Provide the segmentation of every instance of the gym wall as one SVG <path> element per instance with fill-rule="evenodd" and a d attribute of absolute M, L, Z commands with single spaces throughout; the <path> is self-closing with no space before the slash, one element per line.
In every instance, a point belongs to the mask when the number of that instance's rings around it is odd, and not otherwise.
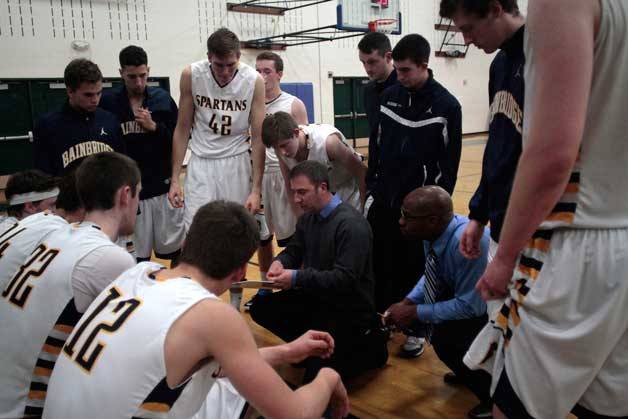
<path fill-rule="evenodd" d="M 138 44 L 148 51 L 152 76 L 169 77 L 172 95 L 177 99 L 179 75 L 184 66 L 205 56 L 205 41 L 212 31 L 221 26 L 229 27 L 244 40 L 333 24 L 336 19 L 336 1 L 291 11 L 282 17 L 226 12 L 226 0 L 182 0 L 177 2 L 164 0 L 2 0 L 0 17 L 0 80 L 8 78 L 59 78 L 69 60 L 78 57 L 86 57 L 98 63 L 106 77 L 118 76 L 117 54 L 125 45 Z M 357 47 L 360 37 L 343 40 L 293 47 L 281 53 L 286 63 L 284 82 L 312 82 L 314 87 L 314 109 L 316 122 L 333 123 L 333 77 L 365 76 L 357 55 Z M 430 65 L 437 79 L 457 96 L 463 107 L 463 129 L 465 133 L 485 131 L 487 124 L 487 94 L 488 72 L 492 58 L 471 46 L 465 59 L 451 59 L 432 57 Z M 403 34 L 416 32 L 425 36 L 436 50 L 442 39 L 442 32 L 433 29 L 438 19 L 438 0 L 401 0 Z M 252 65 L 258 50 L 244 50 L 243 61 Z M 391 36 L 394 44 L 400 36 Z"/>

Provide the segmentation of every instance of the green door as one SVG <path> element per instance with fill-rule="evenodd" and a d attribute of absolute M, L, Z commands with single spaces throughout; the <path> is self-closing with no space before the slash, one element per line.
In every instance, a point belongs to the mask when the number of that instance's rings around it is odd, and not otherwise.
<path fill-rule="evenodd" d="M 365 88 L 369 81 L 368 78 L 353 78 L 353 92 L 354 114 L 354 132 L 356 138 L 368 138 L 369 134 L 368 124 L 364 102 L 364 96 Z"/>
<path fill-rule="evenodd" d="M 42 115 L 46 113 L 60 109 L 67 99 L 66 89 L 63 80 L 33 80 L 31 83 L 31 92 L 32 114 L 33 126 Z"/>
<path fill-rule="evenodd" d="M 357 138 L 368 138 L 368 126 L 364 103 L 364 93 L 365 87 L 368 82 L 368 78 L 346 77 L 342 78 L 334 78 L 333 82 L 334 108 L 334 125 L 344 134 L 347 139 L 352 139 L 355 148 Z"/>
<path fill-rule="evenodd" d="M 31 110 L 29 101 L 28 82 L 24 81 L 0 81 L 0 175 L 5 175 L 13 173 L 26 167 L 32 167 L 32 146 L 29 140 L 29 132 L 32 131 Z M 16 138 L 5 138 L 7 137 L 18 137 Z"/>
<path fill-rule="evenodd" d="M 343 133 L 344 136 L 348 139 L 355 139 L 353 119 L 354 118 L 353 91 L 353 84 L 351 78 L 345 77 L 347 78 L 334 78 L 333 81 L 334 113 L 334 126 Z"/>

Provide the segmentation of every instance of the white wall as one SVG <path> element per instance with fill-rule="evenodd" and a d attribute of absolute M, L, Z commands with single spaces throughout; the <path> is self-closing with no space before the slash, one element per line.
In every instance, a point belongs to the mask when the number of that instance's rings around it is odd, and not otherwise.
<path fill-rule="evenodd" d="M 141 45 L 148 53 L 152 75 L 170 77 L 172 95 L 178 100 L 178 83 L 180 72 L 186 64 L 204 57 L 206 37 L 217 27 L 228 26 L 244 40 L 332 24 L 336 21 L 336 1 L 288 12 L 284 18 L 227 12 L 224 0 L 3 0 L 0 16 L 0 78 L 14 78 L 61 77 L 68 60 L 81 56 L 97 62 L 106 77 L 117 76 L 117 55 L 120 49 L 129 44 Z M 316 122 L 333 123 L 333 94 L 332 79 L 327 76 L 330 71 L 336 76 L 365 76 L 357 56 L 357 45 L 360 37 L 343 40 L 293 47 L 282 53 L 286 64 L 284 82 L 313 82 Z M 488 69 L 492 58 L 471 46 L 466 59 L 448 59 L 432 57 L 430 65 L 437 79 L 459 99 L 463 108 L 463 132 L 486 131 Z M 440 44 L 442 33 L 433 29 L 438 19 L 438 0 L 401 0 L 403 33 L 420 33 L 430 41 L 434 50 Z M 242 61 L 252 64 L 258 51 L 245 50 Z M 83 51 L 77 51 L 70 46 L 74 40 L 88 47 Z M 392 35 L 393 43 L 401 37 Z"/>

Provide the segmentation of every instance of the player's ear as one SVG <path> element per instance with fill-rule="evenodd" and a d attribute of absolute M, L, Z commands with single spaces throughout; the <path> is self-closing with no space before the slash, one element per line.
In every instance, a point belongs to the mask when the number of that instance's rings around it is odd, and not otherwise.
<path fill-rule="evenodd" d="M 387 63 L 390 63 L 392 60 L 392 51 L 389 51 L 384 54 L 384 57 Z"/>
<path fill-rule="evenodd" d="M 116 200 L 114 203 L 114 207 L 117 203 L 120 206 L 125 206 L 129 204 L 131 200 L 132 196 L 132 191 L 129 185 L 125 185 L 121 187 L 120 187 L 116 193 Z"/>

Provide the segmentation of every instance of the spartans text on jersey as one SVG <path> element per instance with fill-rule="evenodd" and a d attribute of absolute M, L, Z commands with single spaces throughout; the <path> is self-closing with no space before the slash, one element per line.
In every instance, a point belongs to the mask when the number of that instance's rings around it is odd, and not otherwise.
<path fill-rule="evenodd" d="M 197 106 L 208 108 L 216 110 L 233 111 L 245 111 L 247 108 L 247 99 L 241 100 L 215 99 L 200 95 L 196 95 Z"/>

